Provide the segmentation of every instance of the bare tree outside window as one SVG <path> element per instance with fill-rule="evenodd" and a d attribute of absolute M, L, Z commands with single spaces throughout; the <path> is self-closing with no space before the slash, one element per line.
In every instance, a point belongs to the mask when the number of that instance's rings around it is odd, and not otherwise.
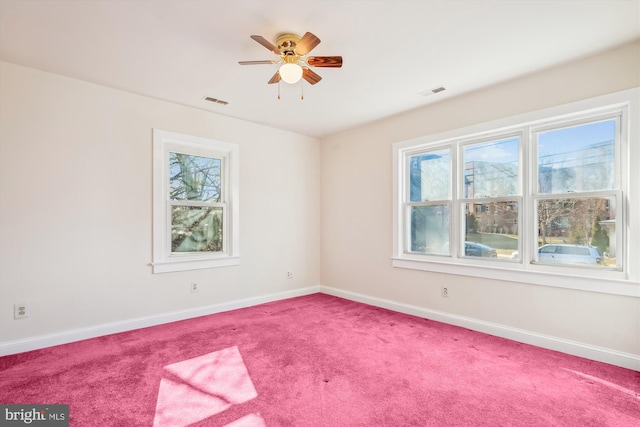
<path fill-rule="evenodd" d="M 221 201 L 221 169 L 222 163 L 220 159 L 169 152 L 170 181 L 169 190 L 172 203 L 171 210 L 171 251 L 175 253 L 184 252 L 219 252 L 223 250 L 223 211 L 222 207 L 210 205 Z"/>
<path fill-rule="evenodd" d="M 173 200 L 193 200 L 209 202 L 219 202 L 221 195 L 221 160 L 216 158 L 203 157 L 170 152 L 169 157 L 170 179 L 170 198 Z"/>

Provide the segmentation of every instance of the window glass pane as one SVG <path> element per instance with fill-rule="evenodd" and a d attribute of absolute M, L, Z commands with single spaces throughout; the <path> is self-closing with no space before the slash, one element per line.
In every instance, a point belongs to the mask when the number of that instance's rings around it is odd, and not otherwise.
<path fill-rule="evenodd" d="M 171 253 L 192 252 L 221 252 L 223 248 L 223 209 L 218 207 L 177 206 L 172 206 L 171 211 Z"/>
<path fill-rule="evenodd" d="M 414 202 L 444 200 L 450 200 L 450 149 L 438 151 L 411 156 L 409 160 L 410 168 L 410 201 Z"/>
<path fill-rule="evenodd" d="M 170 182 L 170 198 L 173 200 L 191 200 L 211 202 L 219 202 L 221 197 L 221 159 L 196 156 L 170 152 L 169 154 Z"/>
<path fill-rule="evenodd" d="M 449 209 L 448 205 L 434 205 L 432 206 L 412 206 L 410 209 L 410 219 L 411 223 L 410 230 L 410 252 L 428 254 L 449 255 Z"/>
<path fill-rule="evenodd" d="M 538 192 L 545 194 L 606 190 L 615 189 L 615 153 L 616 119 L 600 122 L 537 133 L 538 165 Z"/>
<path fill-rule="evenodd" d="M 481 203 L 464 203 L 465 221 L 465 245 L 464 256 L 471 256 L 508 259 L 519 259 L 518 244 L 519 240 L 518 231 L 518 201 L 504 201 L 503 202 Z"/>
<path fill-rule="evenodd" d="M 597 198 L 547 199 L 538 201 L 536 206 L 538 225 L 538 260 L 542 263 L 567 264 L 586 264 L 616 266 L 616 197 L 601 197 Z"/>
<path fill-rule="evenodd" d="M 519 194 L 519 154 L 518 150 L 519 138 L 511 138 L 503 140 L 467 145 L 463 148 L 464 182 L 464 198 L 470 198 L 499 197 L 515 195 Z"/>

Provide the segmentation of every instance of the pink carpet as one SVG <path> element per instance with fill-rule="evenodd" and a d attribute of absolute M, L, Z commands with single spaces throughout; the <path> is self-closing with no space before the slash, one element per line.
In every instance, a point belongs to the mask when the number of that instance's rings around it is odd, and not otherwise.
<path fill-rule="evenodd" d="M 232 427 L 317 426 L 640 426 L 640 373 L 491 336 L 326 295 L 316 294 L 272 303 L 0 358 L 0 404 L 70 404 L 71 426 L 228 426 Z"/>

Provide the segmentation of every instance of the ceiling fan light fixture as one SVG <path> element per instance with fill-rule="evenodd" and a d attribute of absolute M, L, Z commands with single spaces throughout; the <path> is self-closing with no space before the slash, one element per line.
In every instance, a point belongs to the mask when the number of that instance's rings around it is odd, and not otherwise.
<path fill-rule="evenodd" d="M 302 37 L 295 34 L 283 33 L 279 35 L 275 45 L 260 35 L 250 35 L 252 39 L 273 53 L 279 56 L 278 60 L 239 61 L 240 65 L 275 64 L 282 64 L 267 83 L 274 84 L 284 81 L 288 84 L 296 84 L 302 79 L 312 85 L 318 83 L 322 78 L 308 67 L 341 68 L 343 61 L 341 56 L 307 56 L 320 42 L 320 38 L 307 31 Z"/>
<path fill-rule="evenodd" d="M 303 73 L 302 67 L 295 63 L 285 63 L 280 67 L 279 72 L 282 80 L 290 84 L 294 84 L 298 82 L 301 78 Z"/>

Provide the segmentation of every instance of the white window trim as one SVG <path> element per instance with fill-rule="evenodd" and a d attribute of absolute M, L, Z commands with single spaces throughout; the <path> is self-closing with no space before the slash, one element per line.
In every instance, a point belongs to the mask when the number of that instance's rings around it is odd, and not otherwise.
<path fill-rule="evenodd" d="M 613 294 L 640 297 L 640 268 L 635 260 L 640 259 L 640 225 L 631 218 L 640 218 L 640 172 L 629 163 L 633 160 L 638 161 L 640 157 L 640 131 L 639 127 L 640 107 L 640 88 L 629 90 L 521 115 L 415 139 L 393 143 L 393 243 L 392 266 L 395 267 L 516 282 Z M 620 173 L 625 182 L 621 182 L 621 189 L 625 197 L 624 212 L 627 229 L 625 247 L 624 272 L 603 271 L 532 264 L 527 263 L 491 262 L 466 258 L 427 256 L 405 252 L 405 228 L 404 211 L 406 156 L 425 148 L 436 149 L 454 140 L 458 141 L 486 136 L 507 134 L 525 126 L 537 126 L 554 119 L 569 120 L 573 118 L 584 117 L 586 113 L 596 115 L 609 111 L 613 108 L 626 108 L 629 123 L 623 123 L 623 132 L 629 132 L 623 139 L 629 142 L 622 148 L 623 154 L 618 154 Z M 455 214 L 452 218 L 452 233 L 457 239 L 457 219 Z M 526 232 L 520 228 L 525 247 L 531 236 L 525 236 Z M 523 173 L 530 174 L 528 162 L 522 162 Z M 458 176 L 453 176 L 455 187 Z M 524 215 L 529 215 L 525 209 Z"/>
<path fill-rule="evenodd" d="M 240 261 L 239 234 L 239 148 L 237 144 L 161 130 L 153 128 L 153 260 L 151 264 L 155 273 L 161 273 L 238 265 Z M 208 253 L 172 254 L 170 247 L 170 216 L 168 195 L 169 191 L 169 174 L 168 155 L 169 151 L 222 159 L 223 178 L 222 203 L 226 205 L 226 211 L 224 223 L 223 251 L 218 253 Z"/>

